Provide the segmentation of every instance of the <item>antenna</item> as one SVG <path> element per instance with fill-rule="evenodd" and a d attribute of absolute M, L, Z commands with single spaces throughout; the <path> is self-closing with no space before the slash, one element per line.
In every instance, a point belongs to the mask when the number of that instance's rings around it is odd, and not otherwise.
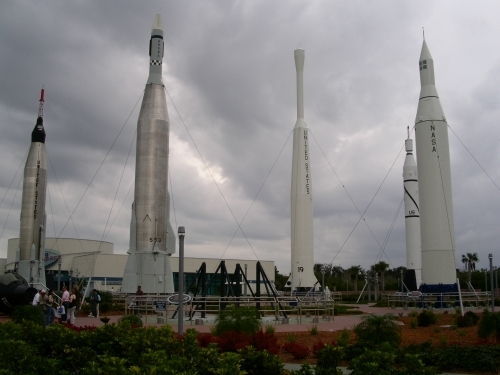
<path fill-rule="evenodd" d="M 410 128 L 408 125 L 407 128 L 408 140 L 410 137 Z"/>
<path fill-rule="evenodd" d="M 425 42 L 425 31 L 424 26 L 422 26 L 423 39 Z"/>

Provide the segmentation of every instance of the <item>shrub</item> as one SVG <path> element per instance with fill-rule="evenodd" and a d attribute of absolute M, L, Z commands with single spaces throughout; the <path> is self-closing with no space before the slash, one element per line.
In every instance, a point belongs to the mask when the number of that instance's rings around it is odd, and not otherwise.
<path fill-rule="evenodd" d="M 317 358 L 318 354 L 327 344 L 321 341 L 317 341 L 317 342 L 313 344 L 312 352 L 315 358 Z"/>
<path fill-rule="evenodd" d="M 217 338 L 217 343 L 221 351 L 226 352 L 234 352 L 238 350 L 242 349 L 250 345 L 251 341 L 251 336 L 247 333 L 232 331 L 227 331 L 220 334 Z"/>
<path fill-rule="evenodd" d="M 316 372 L 315 371 L 313 367 L 308 364 L 303 364 L 300 368 L 300 369 L 293 372 L 291 373 L 294 375 L 315 375 Z"/>
<path fill-rule="evenodd" d="M 478 332 L 478 336 L 485 339 L 491 336 L 496 335 L 496 339 L 500 339 L 500 313 L 493 313 L 485 310 L 482 315 L 481 319 L 479 322 Z"/>
<path fill-rule="evenodd" d="M 39 325 L 44 325 L 44 317 L 42 309 L 38 306 L 28 305 L 21 305 L 16 307 L 13 311 L 11 318 L 15 323 L 32 322 Z"/>
<path fill-rule="evenodd" d="M 324 373 L 326 374 L 325 370 L 334 369 L 339 366 L 340 362 L 343 357 L 343 349 L 340 347 L 335 347 L 331 345 L 326 345 L 325 347 L 318 351 L 317 356 L 316 354 L 317 360 L 317 370 L 323 370 L 319 373 Z"/>
<path fill-rule="evenodd" d="M 275 332 L 275 327 L 271 325 L 266 325 L 265 330 L 266 333 L 270 334 L 274 334 Z"/>
<path fill-rule="evenodd" d="M 384 343 L 387 343 L 392 346 L 398 346 L 401 340 L 400 328 L 394 321 L 394 317 L 389 315 L 380 316 L 370 315 L 364 319 L 361 323 L 356 326 L 354 330 L 357 336 L 359 344 L 363 346 L 378 346 Z"/>
<path fill-rule="evenodd" d="M 348 330 L 345 329 L 341 331 L 341 332 L 338 339 L 338 345 L 344 347 L 348 346 L 350 340 L 351 334 Z"/>
<path fill-rule="evenodd" d="M 318 335 L 318 330 L 317 326 L 313 326 L 310 331 L 310 333 L 313 337 L 314 336 Z"/>
<path fill-rule="evenodd" d="M 384 349 L 366 350 L 360 355 L 351 361 L 349 367 L 352 371 L 351 375 L 364 375 L 368 374 L 385 375 L 394 375 L 394 367 L 396 356 L 391 347 L 389 347 Z"/>
<path fill-rule="evenodd" d="M 231 331 L 236 332 L 241 332 L 249 334 L 253 334 L 259 331 L 260 327 L 260 321 L 257 310 L 252 307 L 239 307 L 232 305 L 221 311 L 217 319 L 214 331 L 217 336 L 225 332 Z"/>
<path fill-rule="evenodd" d="M 277 339 L 275 335 L 271 333 L 259 331 L 251 337 L 251 345 L 258 350 L 266 350 L 273 354 L 279 354 L 280 348 Z"/>
<path fill-rule="evenodd" d="M 202 347 L 206 347 L 210 344 L 215 343 L 217 342 L 217 338 L 213 335 L 210 333 L 198 333 L 197 338 L 198 345 Z"/>
<path fill-rule="evenodd" d="M 284 344 L 283 348 L 284 350 L 292 355 L 294 359 L 299 359 L 297 360 L 303 359 L 308 357 L 310 353 L 308 347 L 296 342 L 288 342 Z"/>
<path fill-rule="evenodd" d="M 248 375 L 278 375 L 283 373 L 283 364 L 278 356 L 271 354 L 266 351 L 258 351 L 252 347 L 248 347 L 238 351 L 241 356 L 242 360 L 241 364 L 242 370 L 246 371 Z"/>
<path fill-rule="evenodd" d="M 479 316 L 473 312 L 469 311 L 464 314 L 464 316 L 458 315 L 457 314 L 456 321 L 456 325 L 459 327 L 468 327 L 473 326 L 477 324 L 479 320 Z"/>
<path fill-rule="evenodd" d="M 136 315 L 126 315 L 121 318 L 118 322 L 118 326 L 125 328 L 138 328 L 144 326 L 140 317 Z"/>
<path fill-rule="evenodd" d="M 417 317 L 417 322 L 418 326 L 422 327 L 426 327 L 436 323 L 437 319 L 436 315 L 431 311 L 429 310 L 423 310 Z"/>

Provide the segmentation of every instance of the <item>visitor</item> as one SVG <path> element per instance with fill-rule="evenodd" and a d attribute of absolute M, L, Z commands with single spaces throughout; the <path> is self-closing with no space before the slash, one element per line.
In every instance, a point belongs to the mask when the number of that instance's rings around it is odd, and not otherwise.
<path fill-rule="evenodd" d="M 39 305 L 40 299 L 40 290 L 37 290 L 37 292 L 34 297 L 32 303 L 33 306 L 35 306 Z"/>
<path fill-rule="evenodd" d="M 77 292 L 76 288 L 73 287 L 70 295 L 69 300 L 67 312 L 67 318 L 66 322 L 71 324 L 74 325 L 76 320 L 75 316 L 75 312 L 77 307 L 77 301 L 78 303 L 77 296 Z"/>
<path fill-rule="evenodd" d="M 48 297 L 46 293 L 45 289 L 40 290 L 38 306 L 40 307 L 43 315 L 43 322 L 45 326 L 49 325 L 50 315 L 50 310 L 48 303 Z"/>
<path fill-rule="evenodd" d="M 101 301 L 101 297 L 97 291 L 96 289 L 93 289 L 90 296 L 89 297 L 91 312 L 88 317 L 93 317 L 98 318 L 99 316 L 99 306 Z"/>
<path fill-rule="evenodd" d="M 68 317 L 68 312 L 70 301 L 70 294 L 68 290 L 64 285 L 62 289 L 63 290 L 62 297 L 61 297 L 63 308 L 64 306 L 64 312 L 61 316 L 61 318 L 62 322 L 66 322 Z"/>
<path fill-rule="evenodd" d="M 51 324 L 53 323 L 56 311 L 57 301 L 56 303 L 55 295 L 52 289 L 49 289 L 47 295 L 48 304 L 47 302 L 48 310 L 48 314 L 49 316 L 48 323 Z"/>

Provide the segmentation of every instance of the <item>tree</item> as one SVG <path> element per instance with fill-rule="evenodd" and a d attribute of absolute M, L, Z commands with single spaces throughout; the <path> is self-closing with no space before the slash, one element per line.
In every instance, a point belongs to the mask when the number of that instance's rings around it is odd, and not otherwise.
<path fill-rule="evenodd" d="M 359 265 L 355 265 L 357 266 L 351 266 L 347 271 L 352 281 L 353 279 L 354 283 L 354 290 L 356 294 L 358 291 L 358 278 L 363 274 L 363 270 L 361 266 Z"/>
<path fill-rule="evenodd" d="M 372 271 L 380 275 L 382 287 L 382 291 L 385 291 L 385 281 L 384 276 L 385 278 L 385 273 L 389 267 L 389 264 L 383 261 L 380 261 L 371 267 Z"/>
<path fill-rule="evenodd" d="M 471 284 L 471 277 L 472 271 L 475 271 L 475 265 L 479 260 L 477 253 L 473 253 L 467 253 L 462 255 L 462 263 L 464 263 L 465 267 L 465 269 L 468 273 L 468 283 Z"/>

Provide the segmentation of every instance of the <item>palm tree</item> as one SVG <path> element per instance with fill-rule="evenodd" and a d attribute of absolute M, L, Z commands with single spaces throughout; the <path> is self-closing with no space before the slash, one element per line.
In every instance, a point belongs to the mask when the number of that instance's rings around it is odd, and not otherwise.
<path fill-rule="evenodd" d="M 385 291 L 385 279 L 384 281 L 385 271 L 389 268 L 389 264 L 383 261 L 381 261 L 371 266 L 372 271 L 380 275 L 381 279 L 382 289 L 382 291 Z"/>
<path fill-rule="evenodd" d="M 468 273 L 468 282 L 470 285 L 471 281 L 471 275 L 472 271 L 475 271 L 475 265 L 479 260 L 478 255 L 475 251 L 475 253 L 467 253 L 462 255 L 462 263 L 464 263 L 465 267 L 465 269 Z"/>
<path fill-rule="evenodd" d="M 358 291 L 358 278 L 362 273 L 362 267 L 359 265 L 355 266 L 351 266 L 347 271 L 351 278 L 352 279 L 354 279 L 354 290 L 356 294 Z"/>

